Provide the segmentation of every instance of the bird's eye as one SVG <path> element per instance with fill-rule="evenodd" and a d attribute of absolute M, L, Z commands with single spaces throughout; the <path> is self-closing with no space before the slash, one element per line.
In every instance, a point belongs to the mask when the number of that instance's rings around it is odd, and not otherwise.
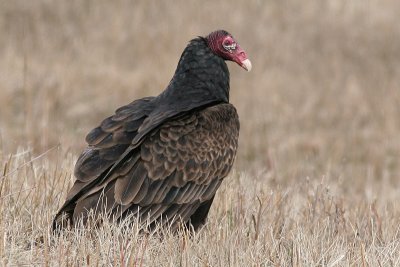
<path fill-rule="evenodd" d="M 225 42 L 222 44 L 224 49 L 228 51 L 230 53 L 232 53 L 236 48 L 236 43 L 234 42 Z"/>

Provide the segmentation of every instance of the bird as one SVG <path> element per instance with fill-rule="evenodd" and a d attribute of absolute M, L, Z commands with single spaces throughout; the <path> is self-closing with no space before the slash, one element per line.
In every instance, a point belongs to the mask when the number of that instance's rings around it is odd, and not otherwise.
<path fill-rule="evenodd" d="M 128 218 L 135 218 L 150 228 L 165 227 L 173 231 L 186 227 L 196 231 L 204 226 L 216 193 L 222 182 L 232 168 L 237 153 L 240 124 L 236 108 L 229 103 L 230 75 L 226 61 L 233 61 L 249 72 L 253 66 L 246 53 L 232 35 L 224 30 L 216 30 L 203 37 L 199 36 L 189 41 L 180 58 L 174 74 L 168 85 L 159 95 L 141 98 L 117 109 L 113 115 L 103 120 L 100 125 L 89 132 L 86 137 L 87 146 L 77 160 L 74 170 L 75 181 L 67 194 L 65 201 L 54 218 L 52 226 L 54 231 L 69 228 L 82 223 L 86 225 L 92 216 L 103 215 L 114 221 L 121 221 Z"/>

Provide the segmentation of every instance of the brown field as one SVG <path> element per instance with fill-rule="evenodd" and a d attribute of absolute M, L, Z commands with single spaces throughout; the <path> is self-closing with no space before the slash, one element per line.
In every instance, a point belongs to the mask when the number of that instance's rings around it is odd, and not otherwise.
<path fill-rule="evenodd" d="M 206 1 L 104 1 L 0 0 L 0 266 L 42 265 L 51 266 L 349 266 L 400 266 L 400 2 L 395 0 L 267 1 L 258 0 Z M 219 190 L 206 227 L 191 239 L 185 232 L 175 237 L 164 232 L 164 237 L 138 235 L 138 230 L 122 225 L 106 224 L 100 229 L 77 230 L 53 237 L 48 229 L 73 180 L 73 166 L 81 150 L 85 147 L 84 138 L 87 132 L 118 107 L 140 97 L 158 94 L 169 82 L 182 51 L 190 39 L 220 28 L 230 31 L 249 54 L 254 71 L 247 73 L 231 62 L 231 102 L 237 107 L 241 120 L 240 146 L 234 170 Z M 45 243 L 35 245 L 35 240 L 42 236 Z"/>

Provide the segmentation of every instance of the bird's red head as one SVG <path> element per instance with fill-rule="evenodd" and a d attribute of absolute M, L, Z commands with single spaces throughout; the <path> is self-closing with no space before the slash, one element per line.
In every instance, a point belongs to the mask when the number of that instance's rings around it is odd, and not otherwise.
<path fill-rule="evenodd" d="M 246 70 L 250 71 L 252 67 L 251 63 L 247 56 L 245 52 L 236 41 L 231 34 L 223 30 L 219 30 L 213 32 L 209 34 L 206 38 L 208 45 L 213 52 L 217 55 L 221 57 L 226 60 L 229 60 L 235 62 Z"/>

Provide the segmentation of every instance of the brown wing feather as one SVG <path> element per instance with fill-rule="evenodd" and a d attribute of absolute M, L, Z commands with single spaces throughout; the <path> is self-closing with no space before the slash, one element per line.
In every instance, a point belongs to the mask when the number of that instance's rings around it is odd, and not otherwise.
<path fill-rule="evenodd" d="M 86 140 L 89 145 L 79 158 L 76 164 L 74 173 L 77 180 L 84 182 L 93 181 L 109 169 L 120 157 L 124 153 L 131 143 L 134 137 L 137 135 L 138 129 L 151 111 L 150 107 L 147 105 L 154 97 L 146 97 L 133 102 L 116 110 L 115 115 L 107 118 L 98 127 L 94 129 L 86 136 Z M 67 199 L 73 197 L 69 195 Z"/>
<path fill-rule="evenodd" d="M 140 212 L 140 216 L 143 220 L 147 219 L 151 222 L 162 222 L 177 225 L 174 218 L 179 217 L 181 221 L 186 222 L 204 202 L 212 200 L 223 179 L 228 173 L 232 166 L 236 153 L 239 129 L 239 123 L 235 108 L 229 104 L 220 104 L 176 118 L 163 124 L 145 137 L 139 146 L 122 159 L 117 160 L 122 163 L 118 168 L 114 168 L 103 182 L 92 187 L 76 201 L 76 205 L 73 218 L 78 218 L 80 213 L 85 216 L 87 210 L 95 208 L 101 195 L 108 197 L 106 210 L 97 209 L 102 212 L 121 212 L 122 217 Z M 70 194 L 77 195 L 84 184 L 94 180 L 109 167 L 108 163 L 114 157 L 101 157 L 108 167 L 97 167 L 93 164 L 81 164 L 94 153 L 89 150 L 88 155 L 83 154 L 76 167 L 76 172 L 87 174 L 87 176 L 79 175 L 76 184 Z M 117 112 L 118 122 L 125 126 L 124 120 L 133 114 L 123 109 L 123 115 Z M 104 137 L 103 133 L 96 129 L 98 136 L 103 136 L 101 141 L 93 137 L 87 138 L 100 144 L 109 137 Z M 108 122 L 104 124 L 117 131 L 122 128 L 113 123 Z"/>

